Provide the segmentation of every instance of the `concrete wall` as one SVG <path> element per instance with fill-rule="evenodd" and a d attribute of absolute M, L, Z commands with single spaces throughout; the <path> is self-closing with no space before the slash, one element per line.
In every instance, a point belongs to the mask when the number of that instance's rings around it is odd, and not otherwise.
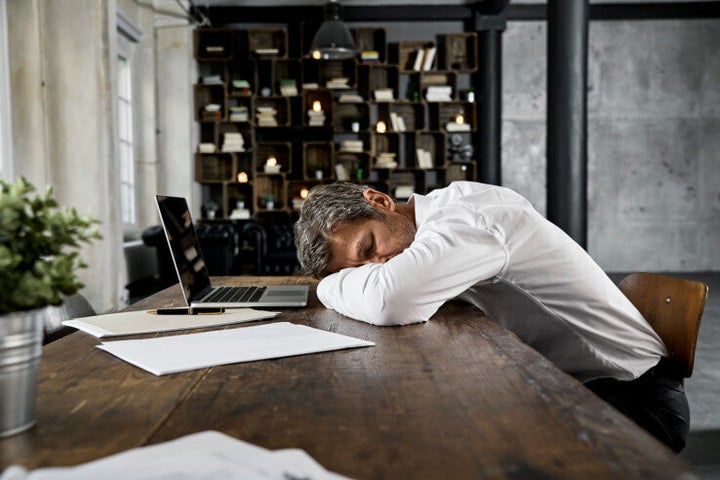
<path fill-rule="evenodd" d="M 121 306 L 127 277 L 123 248 L 124 230 L 117 206 L 119 202 L 117 147 L 117 95 L 116 66 L 118 38 L 117 19 L 118 11 L 143 33 L 141 40 L 134 45 L 134 78 L 136 163 L 139 215 L 136 234 L 146 227 L 158 223 L 153 196 L 161 190 L 190 197 L 194 194 L 192 119 L 192 30 L 175 2 L 115 0 L 6 0 L 7 7 L 13 156 L 13 170 L 16 176 L 24 175 L 40 188 L 52 184 L 60 204 L 72 206 L 99 219 L 103 239 L 82 250 L 82 257 L 90 267 L 79 274 L 87 287 L 82 291 L 100 313 Z"/>
<path fill-rule="evenodd" d="M 720 23 L 716 20 L 664 20 L 660 21 L 615 21 L 591 22 L 589 44 L 588 150 L 589 164 L 589 185 L 588 250 L 604 269 L 617 271 L 636 270 L 717 270 L 720 266 L 720 254 L 714 246 L 720 244 L 720 81 Z M 545 212 L 546 22 L 510 22 L 504 37 L 503 74 L 503 182 L 528 197 L 540 211 Z"/>

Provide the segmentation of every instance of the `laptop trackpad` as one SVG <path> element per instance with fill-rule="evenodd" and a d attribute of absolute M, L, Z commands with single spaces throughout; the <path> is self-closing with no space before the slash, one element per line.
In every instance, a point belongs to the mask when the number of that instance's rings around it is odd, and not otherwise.
<path fill-rule="evenodd" d="M 277 288 L 279 289 L 268 289 L 264 297 L 279 296 L 303 296 L 305 291 L 298 289 L 283 289 Z"/>

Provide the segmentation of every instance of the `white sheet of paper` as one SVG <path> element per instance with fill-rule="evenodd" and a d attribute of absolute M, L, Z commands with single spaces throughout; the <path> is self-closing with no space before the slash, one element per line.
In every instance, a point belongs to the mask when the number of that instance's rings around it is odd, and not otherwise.
<path fill-rule="evenodd" d="M 280 322 L 265 325 L 147 339 L 108 341 L 96 346 L 130 363 L 156 375 L 174 373 L 219 365 L 298 355 L 356 347 L 373 346 L 371 342 L 288 322 Z"/>
<path fill-rule="evenodd" d="M 263 311 L 250 308 L 240 308 L 238 309 L 229 309 L 220 314 L 204 315 L 162 315 L 152 314 L 142 310 L 84 317 L 63 321 L 63 325 L 79 329 L 98 338 L 109 336 L 117 336 L 170 331 L 219 326 L 268 319 L 277 316 L 276 312 Z"/>
<path fill-rule="evenodd" d="M 290 478 L 321 480 L 342 480 L 348 478 L 327 471 L 303 450 L 293 449 L 273 451 L 262 448 L 215 431 L 206 431 L 185 436 L 171 441 L 129 450 L 74 467 L 46 468 L 28 471 L 19 466 L 9 467 L 0 476 L 0 480 L 117 480 L 121 479 L 146 480 L 168 480 L 182 478 L 197 480 L 247 480 L 251 479 L 286 480 Z"/>

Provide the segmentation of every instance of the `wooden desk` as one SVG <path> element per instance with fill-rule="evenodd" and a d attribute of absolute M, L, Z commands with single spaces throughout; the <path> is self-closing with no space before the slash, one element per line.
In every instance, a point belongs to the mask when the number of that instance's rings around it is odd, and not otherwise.
<path fill-rule="evenodd" d="M 16 462 L 30 468 L 54 465 L 74 465 L 134 447 L 165 441 L 198 431 L 215 430 L 270 449 L 301 447 L 328 469 L 357 479 L 568 478 L 677 478 L 689 468 L 659 443 L 493 321 L 466 304 L 448 303 L 429 323 L 400 327 L 375 327 L 343 317 L 320 306 L 313 289 L 308 309 L 285 309 L 278 318 L 377 342 L 373 347 L 238 364 L 156 377 L 93 347 L 99 342 L 80 331 L 47 346 L 43 353 L 37 405 L 38 426 L 28 432 L 0 441 L 0 469 Z M 138 309 L 181 304 L 179 288 L 173 287 L 133 306 Z M 254 279 L 242 276 L 243 283 L 297 281 L 297 277 Z"/>

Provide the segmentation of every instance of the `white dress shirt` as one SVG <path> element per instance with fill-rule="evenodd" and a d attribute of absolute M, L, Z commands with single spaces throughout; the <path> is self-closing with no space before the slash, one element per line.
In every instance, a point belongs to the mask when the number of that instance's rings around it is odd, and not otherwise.
<path fill-rule="evenodd" d="M 603 377 L 630 380 L 639 376 L 657 363 L 667 352 L 661 340 L 638 311 L 583 249 L 561 230 L 538 213 L 526 199 L 509 189 L 473 182 L 458 182 L 425 195 L 413 195 L 417 230 L 413 244 L 384 264 L 370 264 L 342 270 L 323 279 L 317 289 L 319 299 L 325 306 L 352 318 L 378 325 L 400 325 L 426 321 L 447 301 L 457 297 L 477 306 L 557 365 L 561 369 L 582 381 Z"/>

